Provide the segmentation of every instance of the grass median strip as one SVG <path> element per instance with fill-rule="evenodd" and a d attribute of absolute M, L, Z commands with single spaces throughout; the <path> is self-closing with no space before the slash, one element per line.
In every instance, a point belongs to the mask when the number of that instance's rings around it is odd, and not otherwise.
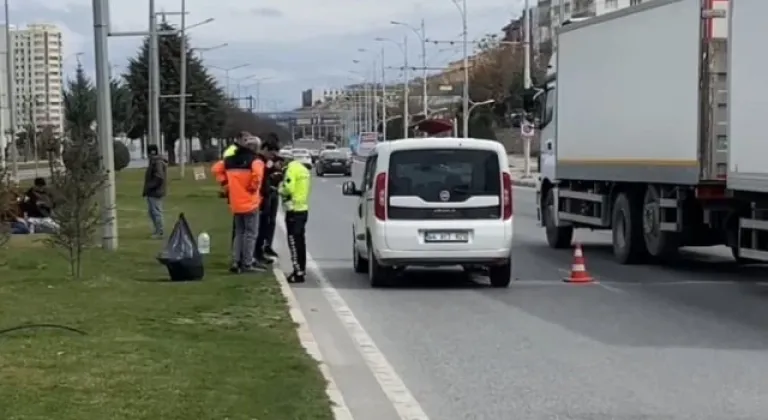
<path fill-rule="evenodd" d="M 170 195 L 166 201 L 166 221 L 169 231 L 179 212 L 184 211 L 194 231 L 207 231 L 212 237 L 212 254 L 206 257 L 206 278 L 201 282 L 173 283 L 163 281 L 167 274 L 154 257 L 164 243 L 149 239 L 150 230 L 141 193 L 142 171 L 126 171 L 118 175 L 118 212 L 120 231 L 120 250 L 113 254 L 90 250 L 84 267 L 84 280 L 69 280 L 66 261 L 32 235 L 13 238 L 0 257 L 0 330 L 22 325 L 40 325 L 0 333 L 0 419 L 7 420 L 55 419 L 60 420 L 169 420 L 208 419 L 253 420 L 332 419 L 324 381 L 317 366 L 300 345 L 279 286 L 271 275 L 231 275 L 226 272 L 231 222 L 224 201 L 216 197 L 217 188 L 209 181 L 175 180 L 169 184 Z"/>

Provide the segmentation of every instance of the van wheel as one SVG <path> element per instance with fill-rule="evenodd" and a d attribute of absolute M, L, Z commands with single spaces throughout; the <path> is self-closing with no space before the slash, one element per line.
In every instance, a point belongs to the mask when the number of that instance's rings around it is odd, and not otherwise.
<path fill-rule="evenodd" d="M 368 272 L 368 261 L 360 255 L 358 248 L 357 250 L 355 235 L 353 231 L 352 245 L 353 261 L 353 266 L 355 273 L 362 274 Z"/>
<path fill-rule="evenodd" d="M 389 269 L 379 264 L 373 252 L 372 246 L 368 245 L 368 276 L 371 287 L 375 288 L 386 287 L 390 285 L 391 277 L 391 273 Z"/>
<path fill-rule="evenodd" d="M 613 251 L 615 259 L 621 264 L 635 264 L 643 262 L 648 258 L 647 250 L 644 241 L 642 226 L 642 206 L 638 199 L 625 193 L 620 193 L 617 197 L 614 203 L 612 217 L 612 235 Z"/>
<path fill-rule="evenodd" d="M 490 283 L 493 288 L 506 288 L 510 285 L 511 281 L 511 261 L 507 261 L 505 264 L 497 266 L 492 266 L 488 268 L 489 274 Z"/>
<path fill-rule="evenodd" d="M 573 235 L 573 226 L 556 227 L 555 222 L 554 189 L 549 189 L 545 201 L 545 205 L 542 213 L 545 229 L 547 242 L 550 247 L 554 249 L 561 249 L 568 248 L 571 246 Z"/>
<path fill-rule="evenodd" d="M 679 233 L 661 231 L 661 215 L 662 209 L 660 203 L 660 196 L 656 187 L 652 186 L 648 186 L 643 200 L 642 219 L 642 224 L 643 236 L 647 251 L 651 256 L 662 260 L 668 260 L 674 257 L 677 253 L 679 249 Z"/>

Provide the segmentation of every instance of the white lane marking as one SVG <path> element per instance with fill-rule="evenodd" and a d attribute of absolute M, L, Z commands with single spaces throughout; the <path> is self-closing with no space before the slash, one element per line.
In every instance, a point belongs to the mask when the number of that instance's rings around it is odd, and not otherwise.
<path fill-rule="evenodd" d="M 595 282 L 590 284 L 598 286 L 608 291 L 615 293 L 622 294 L 626 293 L 626 291 L 616 287 L 611 286 L 605 283 L 600 281 L 599 279 L 595 277 Z M 567 276 L 569 276 L 572 270 L 562 268 L 558 268 L 558 271 L 562 273 Z"/>
<path fill-rule="evenodd" d="M 288 284 L 284 273 L 280 270 L 276 268 L 272 270 L 280 285 L 281 291 L 288 303 L 290 315 L 294 322 L 298 325 L 297 330 L 300 342 L 310 356 L 317 361 L 321 372 L 327 382 L 326 393 L 331 401 L 333 414 L 335 420 L 354 420 L 354 419 L 327 365 L 317 342 L 309 327 L 308 323 L 292 290 Z"/>
<path fill-rule="evenodd" d="M 311 255 L 307 252 L 307 270 L 312 273 L 317 280 L 324 296 L 350 335 L 375 378 L 398 414 L 401 420 L 429 420 L 428 416 L 392 366 L 359 321 L 336 289 L 325 276 Z M 284 214 L 281 209 L 277 225 L 285 233 L 286 227 L 284 221 Z"/>

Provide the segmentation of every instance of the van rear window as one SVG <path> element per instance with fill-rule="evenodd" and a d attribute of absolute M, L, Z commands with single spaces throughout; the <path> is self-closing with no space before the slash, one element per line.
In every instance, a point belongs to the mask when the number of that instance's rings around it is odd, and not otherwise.
<path fill-rule="evenodd" d="M 397 151 L 391 154 L 389 169 L 389 196 L 417 196 L 428 202 L 464 201 L 473 196 L 482 195 L 499 195 L 501 189 L 499 160 L 495 151 L 468 149 L 417 149 Z"/>

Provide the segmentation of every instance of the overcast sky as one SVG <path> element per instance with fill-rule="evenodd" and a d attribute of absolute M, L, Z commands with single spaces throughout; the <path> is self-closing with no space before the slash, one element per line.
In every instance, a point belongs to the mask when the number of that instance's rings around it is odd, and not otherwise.
<path fill-rule="evenodd" d="M 422 18 L 426 21 L 427 37 L 440 40 L 460 40 L 461 14 L 450 0 L 187 0 L 188 25 L 213 17 L 215 22 L 192 29 L 189 33 L 193 47 L 208 47 L 228 42 L 228 47 L 205 53 L 206 64 L 224 68 L 247 64 L 246 68 L 231 72 L 231 78 L 271 78 L 261 84 L 262 108 L 290 109 L 300 105 L 300 92 L 311 87 L 338 87 L 358 81 L 352 70 L 373 72 L 373 63 L 384 46 L 386 66 L 399 67 L 403 62 L 403 55 L 394 43 L 381 43 L 373 40 L 378 37 L 401 40 L 409 34 L 409 61 L 420 64 L 420 43 L 412 31 L 388 23 L 393 20 L 406 22 L 418 27 Z M 91 0 L 11 0 L 11 24 L 20 25 L 34 22 L 55 23 L 64 31 L 64 68 L 69 74 L 76 65 L 75 53 L 83 51 L 82 62 L 91 74 L 93 66 L 93 38 Z M 478 39 L 486 33 L 498 33 L 503 26 L 520 13 L 523 0 L 468 0 L 468 23 L 470 39 Z M 138 31 L 147 29 L 148 13 L 148 0 L 112 0 L 110 5 L 113 31 Z M 137 38 L 112 38 L 110 42 L 110 59 L 120 72 L 128 57 L 135 55 L 141 40 Z M 428 67 L 440 67 L 461 57 L 460 45 L 430 45 L 427 50 Z M 180 0 L 156 0 L 157 11 L 179 11 Z M 387 79 L 403 77 L 399 70 L 388 70 Z M 172 23 L 178 22 L 178 17 L 168 17 Z M 223 82 L 223 72 L 213 69 L 220 77 Z M 353 64 L 353 60 L 360 60 L 361 64 Z"/>

